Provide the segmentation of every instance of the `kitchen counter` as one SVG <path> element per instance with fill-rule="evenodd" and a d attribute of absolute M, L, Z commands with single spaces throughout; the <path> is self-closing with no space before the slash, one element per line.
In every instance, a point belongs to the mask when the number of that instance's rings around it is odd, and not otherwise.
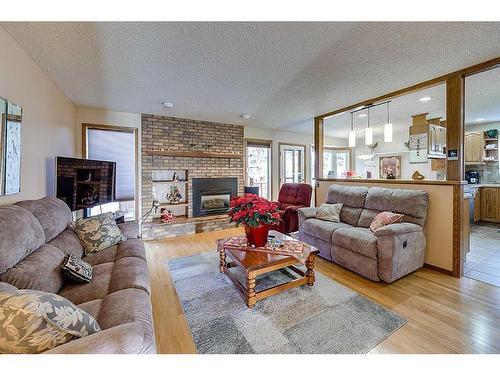
<path fill-rule="evenodd" d="M 500 188 L 500 183 L 481 183 L 479 184 L 465 184 L 464 187 L 464 191 L 476 189 L 484 187 L 487 187 Z"/>

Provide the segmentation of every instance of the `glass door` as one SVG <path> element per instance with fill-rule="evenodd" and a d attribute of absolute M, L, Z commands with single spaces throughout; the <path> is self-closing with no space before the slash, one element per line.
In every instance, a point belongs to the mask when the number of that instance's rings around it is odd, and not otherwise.
<path fill-rule="evenodd" d="M 246 186 L 258 187 L 259 193 L 260 196 L 267 199 L 271 199 L 271 141 L 247 141 L 246 154 Z"/>
<path fill-rule="evenodd" d="M 296 145 L 280 144 L 280 185 L 284 183 L 301 183 L 305 182 L 305 145 Z"/>

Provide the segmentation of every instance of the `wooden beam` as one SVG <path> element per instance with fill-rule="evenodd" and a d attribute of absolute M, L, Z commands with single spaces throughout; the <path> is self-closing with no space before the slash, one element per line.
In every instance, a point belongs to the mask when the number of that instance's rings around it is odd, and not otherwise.
<path fill-rule="evenodd" d="M 370 99 L 365 100 L 349 106 L 316 116 L 316 118 L 325 119 L 326 117 L 330 117 L 337 114 L 352 110 L 358 107 L 370 104 L 374 104 L 414 92 L 441 84 L 445 82 L 450 78 L 457 75 L 463 77 L 491 69 L 500 66 L 500 57 L 492 59 L 442 76 L 441 76 L 401 89 Z"/>
<path fill-rule="evenodd" d="M 323 119 L 318 117 L 314 119 L 314 144 L 315 164 L 314 166 L 315 170 L 314 172 L 315 178 L 323 178 L 323 158 L 324 142 Z"/>

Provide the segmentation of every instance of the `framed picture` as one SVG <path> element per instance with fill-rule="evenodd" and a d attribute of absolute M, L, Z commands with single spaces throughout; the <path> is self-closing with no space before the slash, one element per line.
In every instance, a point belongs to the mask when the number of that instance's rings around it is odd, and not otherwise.
<path fill-rule="evenodd" d="M 379 158 L 379 177 L 382 179 L 392 178 L 395 179 L 401 179 L 401 156 L 385 156 Z"/>

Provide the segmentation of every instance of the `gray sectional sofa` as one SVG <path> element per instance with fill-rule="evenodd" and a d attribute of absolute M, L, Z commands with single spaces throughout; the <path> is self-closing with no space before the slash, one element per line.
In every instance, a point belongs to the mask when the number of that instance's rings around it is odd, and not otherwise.
<path fill-rule="evenodd" d="M 84 256 L 84 249 L 72 227 L 72 213 L 64 202 L 55 198 L 44 198 L 39 200 L 23 201 L 12 205 L 0 207 L 0 290 L 33 289 L 57 294 L 66 298 L 95 317 L 102 331 L 85 337 L 73 340 L 48 351 L 45 353 L 156 353 L 156 348 L 153 327 L 149 276 L 144 245 L 138 237 L 138 227 L 136 223 L 118 224 L 128 240 L 90 256 Z M 93 278 L 89 284 L 79 284 L 64 279 L 60 267 L 68 253 L 81 258 L 93 266 Z"/>
<path fill-rule="evenodd" d="M 382 280 L 389 283 L 423 266 L 426 244 L 424 229 L 428 204 L 428 196 L 425 191 L 415 190 L 336 185 L 331 185 L 326 198 L 326 203 L 344 203 L 338 223 L 316 219 L 317 208 L 302 208 L 298 210 L 299 226 L 299 239 L 318 248 L 321 256 L 374 281 Z M 387 211 L 404 214 L 403 222 L 385 226 L 373 232 L 369 228 L 374 216 L 383 211 Z"/>

